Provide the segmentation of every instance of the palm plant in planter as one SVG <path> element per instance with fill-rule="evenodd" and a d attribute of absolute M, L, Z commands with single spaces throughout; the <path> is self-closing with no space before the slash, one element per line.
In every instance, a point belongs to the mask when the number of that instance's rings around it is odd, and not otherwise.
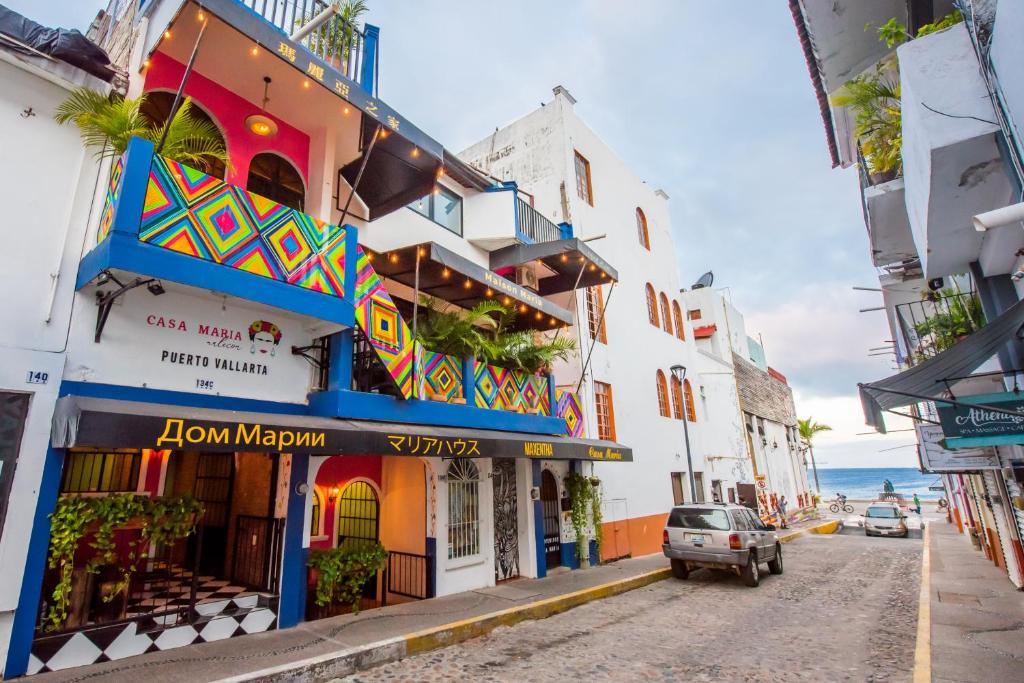
<path fill-rule="evenodd" d="M 928 357 L 951 347 L 975 331 L 984 326 L 985 320 L 979 297 L 973 295 L 965 297 L 948 288 L 942 290 L 936 300 L 945 302 L 945 311 L 937 310 L 933 316 L 914 325 L 914 329 L 920 340 L 920 356 Z"/>
<path fill-rule="evenodd" d="M 124 153 L 132 136 L 158 143 L 163 132 L 163 125 L 151 120 L 140 111 L 146 95 L 127 100 L 119 95 L 108 96 L 87 88 L 82 88 L 72 92 L 57 108 L 54 118 L 60 124 L 72 123 L 79 128 L 83 142 L 87 145 L 98 148 L 97 157 L 118 156 Z M 202 171 L 211 160 L 227 163 L 228 157 L 223 137 L 212 123 L 195 118 L 192 114 L 191 98 L 185 98 L 170 122 L 161 155 Z"/>
<path fill-rule="evenodd" d="M 859 141 L 872 181 L 876 183 L 893 179 L 902 172 L 902 150 L 901 95 L 898 75 L 887 75 L 880 67 L 875 73 L 860 76 L 846 83 L 841 90 L 832 96 L 832 104 L 849 108 L 855 115 L 854 133 Z"/>

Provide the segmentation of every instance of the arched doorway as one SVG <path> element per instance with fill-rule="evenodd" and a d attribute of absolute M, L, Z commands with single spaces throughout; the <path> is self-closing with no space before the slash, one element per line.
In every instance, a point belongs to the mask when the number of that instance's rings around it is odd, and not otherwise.
<path fill-rule="evenodd" d="M 337 547 L 365 545 L 379 542 L 379 535 L 380 504 L 376 492 L 370 484 L 364 481 L 355 481 L 346 486 L 340 496 L 338 503 Z"/>
<path fill-rule="evenodd" d="M 543 524 L 544 526 L 543 533 L 544 548 L 547 570 L 561 565 L 561 544 L 560 521 L 561 514 L 557 483 L 553 474 L 548 470 L 542 470 L 541 477 L 541 493 Z"/>
<path fill-rule="evenodd" d="M 299 211 L 303 211 L 305 191 L 301 175 L 291 163 L 282 157 L 271 152 L 263 152 L 253 157 L 250 163 L 246 189 L 252 192 Z"/>
<path fill-rule="evenodd" d="M 156 91 L 146 93 L 139 112 L 155 125 L 160 126 L 164 125 L 170 113 L 175 94 L 169 92 Z M 221 179 L 225 179 L 226 165 L 223 160 L 208 158 L 198 170 Z M 213 120 L 193 99 L 190 114 L 194 120 L 208 123 L 219 132 L 223 143 L 223 134 L 218 126 Z"/>

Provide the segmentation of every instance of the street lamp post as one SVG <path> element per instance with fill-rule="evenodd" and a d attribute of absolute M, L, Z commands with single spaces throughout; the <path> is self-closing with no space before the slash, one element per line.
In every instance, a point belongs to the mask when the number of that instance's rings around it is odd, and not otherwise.
<path fill-rule="evenodd" d="M 691 495 L 691 502 L 696 502 L 695 480 L 694 476 L 688 431 L 688 417 L 685 405 L 683 407 L 683 416 L 684 436 L 688 469 L 689 484 Z M 686 367 L 678 364 L 671 367 L 671 371 L 679 386 L 680 396 L 685 404 L 685 398 L 683 395 L 683 384 L 686 374 Z"/>

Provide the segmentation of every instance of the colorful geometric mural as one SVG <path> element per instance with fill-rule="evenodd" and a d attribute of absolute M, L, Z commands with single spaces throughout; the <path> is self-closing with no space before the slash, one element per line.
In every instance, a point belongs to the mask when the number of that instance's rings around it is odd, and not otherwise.
<path fill-rule="evenodd" d="M 102 242 L 109 233 L 113 218 L 114 211 L 114 207 L 121 189 L 121 184 L 124 167 L 124 157 L 123 155 L 116 160 L 111 170 L 111 175 L 105 195 L 105 199 L 103 211 L 100 222 L 97 235 L 97 243 Z"/>
<path fill-rule="evenodd" d="M 584 436 L 584 423 L 582 405 L 576 393 L 568 389 L 556 388 L 556 395 L 557 404 L 555 413 L 557 417 L 561 417 L 565 419 L 568 429 L 569 436 L 576 438 L 580 438 Z"/>
<path fill-rule="evenodd" d="M 416 397 L 414 381 L 417 345 L 414 341 L 412 334 L 361 247 L 357 247 L 357 267 L 355 301 L 355 316 L 358 324 L 390 373 L 403 397 L 408 399 Z"/>
<path fill-rule="evenodd" d="M 443 354 L 425 350 L 422 354 L 423 362 L 423 371 L 420 376 L 424 379 L 427 388 L 434 394 L 448 401 L 459 396 L 462 390 L 463 382 L 463 375 L 461 359 Z"/>
<path fill-rule="evenodd" d="M 548 378 L 542 375 L 534 375 L 512 371 L 508 369 L 477 362 L 475 366 L 475 403 L 477 407 L 518 412 L 536 412 L 542 415 L 550 415 L 550 403 L 547 386 Z"/>
<path fill-rule="evenodd" d="M 139 232 L 141 241 L 268 278 L 338 297 L 344 296 L 345 231 L 342 227 L 329 224 L 169 159 L 154 155 Z"/>

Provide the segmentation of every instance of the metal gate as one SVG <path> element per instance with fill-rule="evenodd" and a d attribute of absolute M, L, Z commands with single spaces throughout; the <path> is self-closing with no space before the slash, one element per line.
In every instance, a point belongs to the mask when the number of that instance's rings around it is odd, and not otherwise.
<path fill-rule="evenodd" d="M 235 469 L 235 455 L 231 453 L 200 453 L 198 457 L 196 478 L 194 485 L 194 498 L 203 504 L 204 511 L 199 523 L 204 529 L 204 553 L 200 553 L 194 542 L 194 536 L 189 539 L 190 547 L 189 558 L 199 556 L 199 572 L 209 575 L 222 575 L 226 568 L 224 551 L 228 546 L 229 538 L 228 534 Z"/>
<path fill-rule="evenodd" d="M 541 495 L 544 532 L 544 550 L 546 558 L 546 565 L 549 570 L 561 564 L 560 506 L 557 485 L 554 475 L 549 470 L 543 470 L 541 476 Z"/>
<path fill-rule="evenodd" d="M 497 458 L 493 459 L 494 515 L 495 569 L 496 582 L 519 576 L 518 519 L 517 486 L 515 462 L 512 458 Z"/>

